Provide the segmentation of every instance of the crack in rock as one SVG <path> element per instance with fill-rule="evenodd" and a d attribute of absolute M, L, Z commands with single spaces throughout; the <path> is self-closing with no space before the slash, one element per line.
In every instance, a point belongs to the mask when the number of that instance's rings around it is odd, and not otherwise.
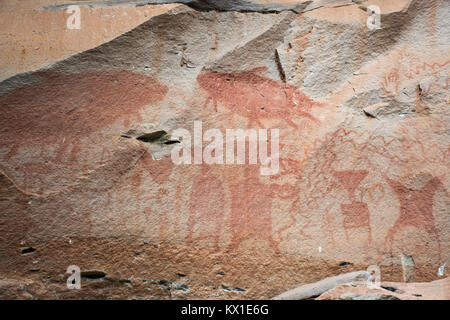
<path fill-rule="evenodd" d="M 225 0 L 221 1 L 209 0 L 125 0 L 117 0 L 97 1 L 93 1 L 63 3 L 56 5 L 44 6 L 43 9 L 48 10 L 57 10 L 64 9 L 71 5 L 87 5 L 91 7 L 98 6 L 104 7 L 123 6 L 139 6 L 152 5 L 175 4 L 183 4 L 199 11 L 209 11 L 213 10 L 218 11 L 255 12 L 264 13 L 270 13 L 286 11 L 292 11 L 296 13 L 300 13 L 313 10 L 322 7 L 336 7 L 356 4 L 350 0 L 303 0 L 288 4 L 275 1 L 269 3 L 261 1 L 251 0 Z"/>

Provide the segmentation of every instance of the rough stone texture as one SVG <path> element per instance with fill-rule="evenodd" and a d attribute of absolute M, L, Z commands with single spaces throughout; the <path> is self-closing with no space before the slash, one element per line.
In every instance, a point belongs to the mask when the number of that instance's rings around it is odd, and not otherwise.
<path fill-rule="evenodd" d="M 438 280 L 427 283 L 400 283 L 390 282 L 382 283 L 379 288 L 369 288 L 361 283 L 344 284 L 336 287 L 326 292 L 316 299 L 319 300 L 450 300 L 450 278 L 445 278 L 447 279 Z"/>
<path fill-rule="evenodd" d="M 353 282 L 367 282 L 370 278 L 370 273 L 365 271 L 361 271 L 357 272 L 353 272 L 332 277 L 327 278 L 315 283 L 304 285 L 300 287 L 286 292 L 279 295 L 274 298 L 274 300 L 302 300 L 317 297 L 339 285 L 348 283 Z"/>
<path fill-rule="evenodd" d="M 403 281 L 406 282 L 414 282 L 414 278 L 415 268 L 414 260 L 410 256 L 406 256 L 403 254 L 401 254 L 401 261 L 403 269 Z"/>
<path fill-rule="evenodd" d="M 292 11 L 298 13 L 316 9 L 320 7 L 325 7 L 342 6 L 352 4 L 356 1 L 348 0 L 281 0 L 277 1 L 255 0 L 223 0 L 219 1 L 213 0 L 180 0 L 176 1 L 170 0 L 94 0 L 92 1 L 84 1 L 84 3 L 90 6 L 95 6 L 108 7 L 122 5 L 130 5 L 141 6 L 149 4 L 167 4 L 178 3 L 187 5 L 198 10 L 236 11 L 249 12 L 259 12 L 263 13 L 270 12 Z M 54 10 L 56 9 L 65 8 L 70 5 L 79 4 L 79 2 L 68 2 L 66 3 L 45 6 L 46 9 Z"/>
<path fill-rule="evenodd" d="M 95 47 L 118 36 L 154 16 L 166 12 L 177 5 L 175 4 L 134 7 L 129 6 L 92 8 L 88 6 L 80 6 L 83 28 L 79 30 L 70 30 L 65 27 L 67 19 L 70 15 L 63 10 L 42 10 L 43 6 L 48 5 L 65 4 L 64 0 L 8 0 L 0 2 L 0 81 L 21 72 L 37 69 L 68 57 L 73 54 Z"/>
<path fill-rule="evenodd" d="M 400 253 L 414 259 L 414 281 L 438 280 L 438 268 L 448 262 L 450 238 L 449 155 L 449 80 L 450 4 L 447 0 L 375 1 L 340 2 L 313 2 L 299 11 L 268 1 L 230 1 L 231 5 L 213 10 L 180 4 L 135 6 L 103 6 L 81 7 L 89 16 L 79 31 L 79 43 L 69 48 L 64 40 L 75 36 L 65 28 L 63 2 L 49 1 L 31 15 L 45 22 L 52 16 L 57 29 L 47 33 L 50 37 L 25 35 L 32 27 L 1 29 L 8 45 L 2 48 L 2 80 L 0 87 L 0 274 L 3 278 L 0 297 L 9 298 L 270 298 L 297 286 L 379 264 L 383 281 L 402 281 Z M 192 131 L 194 120 L 202 120 L 203 129 L 280 128 L 280 172 L 274 176 L 261 176 L 257 165 L 174 165 L 168 155 L 175 144 L 144 142 L 135 134 L 164 131 L 170 136 L 178 127 Z M 84 271 L 104 272 L 104 277 L 82 277 L 82 290 L 67 290 L 65 284 L 67 266 L 76 264 Z M 58 53 L 49 57 L 48 51 L 24 52 L 23 64 L 17 64 L 16 48 L 36 46 L 25 41 L 30 38 L 46 47 L 52 42 Z M 381 6 L 382 29 L 368 30 L 366 7 L 372 3 Z M 126 12 L 133 17 L 111 25 L 103 12 Z M 112 29 L 90 40 L 90 26 L 102 21 Z M 302 1 L 283 1 L 286 6 L 304 5 Z M 1 5 L 11 9 L 19 1 L 5 1 Z M 150 13 L 146 18 L 136 18 L 140 9 Z M 264 2 L 267 9 L 248 9 Z M 13 10 L 0 14 L 16 15 Z"/>

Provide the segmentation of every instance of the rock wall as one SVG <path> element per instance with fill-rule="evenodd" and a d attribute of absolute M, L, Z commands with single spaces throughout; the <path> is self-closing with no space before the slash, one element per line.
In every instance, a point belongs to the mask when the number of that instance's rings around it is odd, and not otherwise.
<path fill-rule="evenodd" d="M 0 3 L 0 39 L 1 43 L 0 50 L 0 81 L 18 73 L 41 68 L 68 57 L 74 54 L 97 46 L 116 37 L 125 32 L 130 30 L 151 17 L 166 12 L 177 5 L 175 4 L 144 6 L 135 6 L 124 4 L 120 6 L 80 6 L 80 10 L 83 29 L 67 29 L 66 24 L 69 15 L 66 11 L 65 0 L 7 0 Z M 45 10 L 46 6 L 59 8 L 59 10 Z"/>
<path fill-rule="evenodd" d="M 378 264 L 384 281 L 402 281 L 403 256 L 414 262 L 414 281 L 439 280 L 438 269 L 449 260 L 450 227 L 449 124 L 450 3 L 444 0 L 360 1 L 291 1 L 181 1 L 160 7 L 169 1 L 110 1 L 83 7 L 93 25 L 104 18 L 102 10 L 148 10 L 155 13 L 130 31 L 120 34 L 138 20 L 126 21 L 120 28 L 111 21 L 116 38 L 102 37 L 59 54 L 46 67 L 41 57 L 32 63 L 2 71 L 3 76 L 15 75 L 0 82 L 0 273 L 6 280 L 0 297 L 45 298 L 270 298 L 304 283 Z M 261 175 L 259 164 L 173 164 L 170 154 L 179 144 L 169 137 L 180 127 L 194 133 L 194 121 L 201 121 L 204 133 L 207 129 L 279 128 L 280 168 L 275 175 Z M 82 272 L 82 290 L 66 289 L 67 266 L 78 265 Z M 381 28 L 373 30 L 367 27 L 367 6 L 376 5 L 381 9 Z M 43 14 L 60 14 L 66 6 L 59 3 L 41 8 Z M 93 32 L 82 22 L 79 34 Z"/>

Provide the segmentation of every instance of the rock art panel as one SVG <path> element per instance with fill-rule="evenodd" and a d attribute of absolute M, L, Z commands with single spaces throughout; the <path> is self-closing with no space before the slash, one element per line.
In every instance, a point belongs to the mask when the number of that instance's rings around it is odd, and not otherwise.
<path fill-rule="evenodd" d="M 140 18 L 117 26 L 88 44 L 82 37 L 79 48 L 48 56 L 48 66 L 38 69 L 45 57 L 24 62 L 19 69 L 11 62 L 36 56 L 28 50 L 35 45 L 23 44 L 23 32 L 0 31 L 1 39 L 15 39 L 27 52 L 10 61 L 0 50 L 0 60 L 9 68 L 2 75 L 29 70 L 0 82 L 0 270 L 5 277 L 36 282 L 49 289 L 30 293 L 34 299 L 43 297 L 169 299 L 268 298 L 307 283 L 376 264 L 381 268 L 383 280 L 394 281 L 401 279 L 402 255 L 414 262 L 414 281 L 432 281 L 448 273 L 450 219 L 449 192 L 450 122 L 448 80 L 449 74 L 448 1 L 377 1 L 382 12 L 381 29 L 371 30 L 367 27 L 367 1 L 265 1 L 185 1 L 163 5 L 150 4 L 162 1 L 144 1 L 130 19 L 135 19 L 139 12 L 153 12 L 146 19 Z M 271 176 L 261 176 L 259 165 L 198 163 L 175 165 L 170 157 L 171 149 L 181 142 L 170 138 L 178 128 L 192 131 L 194 121 L 202 121 L 203 134 L 209 129 L 279 129 L 279 171 Z M 117 282 L 92 280 L 84 293 L 68 292 L 61 280 L 69 262 L 87 270 L 98 270 Z M 91 9 L 80 3 L 82 14 L 89 12 L 86 23 L 105 20 L 99 13 L 130 13 L 137 1 L 89 1 Z M 42 10 L 49 16 L 59 16 L 54 25 L 59 28 L 67 3 L 46 1 Z M 110 35 L 133 26 L 137 27 L 101 45 Z M 10 8 L 11 0 L 7 0 L 1 8 Z M 10 295 L 0 290 L 0 298 Z M 69 53 L 78 53 L 62 60 Z"/>
<path fill-rule="evenodd" d="M 200 240 L 209 239 L 214 242 L 214 247 L 216 251 L 221 250 L 219 246 L 221 233 L 225 219 L 225 200 L 224 196 L 225 192 L 222 181 L 209 171 L 208 165 L 202 165 L 201 172 L 199 176 L 194 179 L 192 186 L 192 192 L 189 204 L 189 215 L 187 223 L 188 231 L 186 243 L 189 246 Z"/>
<path fill-rule="evenodd" d="M 259 183 L 259 170 L 257 166 L 247 165 L 242 178 L 239 182 L 231 187 L 232 201 L 230 217 L 232 238 L 227 248 L 228 253 L 238 248 L 242 242 L 251 239 L 263 240 L 267 242 L 275 253 L 279 254 L 278 240 L 274 238 L 274 231 L 272 225 L 272 200 L 274 197 L 289 198 L 294 196 L 295 188 L 288 185 L 268 184 Z"/>
<path fill-rule="evenodd" d="M 111 151 L 94 136 L 104 129 L 116 123 L 128 128 L 131 122 L 142 122 L 140 113 L 142 109 L 163 99 L 167 93 L 167 87 L 150 77 L 128 71 L 113 71 L 66 74 L 48 71 L 39 71 L 32 74 L 40 80 L 33 84 L 16 88 L 0 96 L 1 124 L 3 138 L 0 147 L 8 151 L 2 156 L 9 171 L 14 157 L 18 157 L 23 148 L 40 150 L 41 154 L 37 159 L 46 159 L 46 163 L 35 163 L 32 175 L 26 174 L 28 180 L 34 175 L 41 178 L 58 166 L 82 167 L 86 163 L 81 154 L 86 157 L 89 149 L 101 150 L 98 161 L 105 161 Z M 30 166 L 25 166 L 23 173 L 30 172 Z"/>
<path fill-rule="evenodd" d="M 254 124 L 263 129 L 264 127 L 260 120 L 267 119 L 281 119 L 294 128 L 298 128 L 298 126 L 293 120 L 297 118 L 306 118 L 317 123 L 320 121 L 308 112 L 312 107 L 323 105 L 310 99 L 292 85 L 280 83 L 271 79 L 262 76 L 258 74 L 265 71 L 266 67 L 260 67 L 247 72 L 235 73 L 226 73 L 204 72 L 197 77 L 198 84 L 207 92 L 208 97 L 205 103 L 206 108 L 211 101 L 213 103 L 215 111 L 217 112 L 217 102 L 221 103 L 233 113 L 240 115 L 249 119 L 248 127 L 252 127 Z"/>
<path fill-rule="evenodd" d="M 370 221 L 370 213 L 367 204 L 363 202 L 356 201 L 355 196 L 355 190 L 368 174 L 368 172 L 364 170 L 358 171 L 338 171 L 333 174 L 347 190 L 351 203 L 347 204 L 341 204 L 341 211 L 344 216 L 343 223 L 344 230 L 363 227 L 368 229 L 369 233 L 369 243 L 372 239 Z"/>
<path fill-rule="evenodd" d="M 412 190 L 406 187 L 401 183 L 387 177 L 386 178 L 390 186 L 397 196 L 400 202 L 400 212 L 399 216 L 392 227 L 388 231 L 386 240 L 386 244 L 392 253 L 392 245 L 396 234 L 401 231 L 401 229 L 411 226 L 420 229 L 424 229 L 436 239 L 438 247 L 439 259 L 441 259 L 441 247 L 439 234 L 435 225 L 435 221 L 433 213 L 433 198 L 438 188 L 442 187 L 441 181 L 436 177 L 434 177 L 420 189 L 416 190 Z"/>

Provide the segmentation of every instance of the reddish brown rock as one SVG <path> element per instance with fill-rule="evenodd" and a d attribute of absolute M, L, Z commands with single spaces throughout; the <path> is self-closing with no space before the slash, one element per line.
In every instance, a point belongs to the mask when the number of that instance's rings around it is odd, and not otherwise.
<path fill-rule="evenodd" d="M 448 1 L 344 1 L 338 2 L 323 1 L 277 1 L 223 2 L 221 11 L 199 9 L 193 4 L 147 5 L 135 9 L 132 1 L 124 6 L 81 6 L 83 18 L 80 31 L 67 31 L 63 1 L 48 1 L 43 9 L 13 0 L 1 4 L 11 15 L 8 24 L 24 10 L 44 24 L 37 29 L 9 26 L 0 32 L 7 44 L 1 52 L 4 79 L 0 84 L 0 268 L 7 290 L 0 290 L 1 298 L 135 298 L 139 299 L 270 298 L 296 287 L 376 265 L 381 269 L 381 281 L 431 282 L 447 276 L 450 238 L 449 199 L 449 110 Z M 193 121 L 202 121 L 203 131 L 216 128 L 225 135 L 226 129 L 280 129 L 280 170 L 272 176 L 260 175 L 260 164 L 173 164 L 171 150 L 190 141 L 172 138 L 176 129 L 185 128 L 193 134 Z M 398 297 L 392 290 L 365 291 L 358 287 L 344 296 L 352 299 Z M 78 265 L 83 273 L 80 290 L 69 290 L 66 285 L 68 265 Z M 378 4 L 382 12 L 381 29 L 369 30 L 366 6 Z M 55 23 L 46 40 L 41 33 L 50 21 Z M 57 49 L 30 51 L 36 43 Z M 116 24 L 111 24 L 107 12 L 120 15 Z M 104 34 L 97 33 L 106 25 L 113 26 Z M 18 55 L 15 47 L 26 50 Z M 251 6 L 245 12 L 239 5 Z M 138 12 L 150 13 L 145 19 Z"/>
<path fill-rule="evenodd" d="M 318 297 L 317 300 L 449 300 L 450 288 L 449 280 L 447 277 L 446 279 L 438 280 L 427 283 L 398 283 L 392 282 L 382 283 L 379 288 L 370 288 L 362 284 L 348 284 L 337 286 Z"/>

